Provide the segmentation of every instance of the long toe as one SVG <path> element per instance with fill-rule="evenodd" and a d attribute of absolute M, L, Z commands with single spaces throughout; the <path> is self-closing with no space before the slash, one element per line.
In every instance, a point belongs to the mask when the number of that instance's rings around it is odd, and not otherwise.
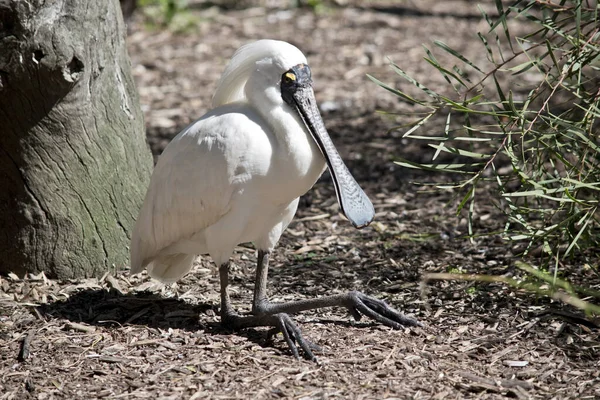
<path fill-rule="evenodd" d="M 424 326 L 413 317 L 404 315 L 404 314 L 394 309 L 385 302 L 381 300 L 366 295 L 360 292 L 350 292 L 349 294 L 352 304 L 351 314 L 361 313 L 370 318 L 387 326 L 397 329 L 409 326 Z"/>
<path fill-rule="evenodd" d="M 277 327 L 283 335 L 285 340 L 293 354 L 298 360 L 299 356 L 298 346 L 301 348 L 306 359 L 312 361 L 318 361 L 312 350 L 320 350 L 320 347 L 303 338 L 301 331 L 288 314 L 282 313 L 272 315 L 277 319 Z"/>
<path fill-rule="evenodd" d="M 223 325 L 231 329 L 242 329 L 261 326 L 268 327 L 272 327 L 267 333 L 269 337 L 277 333 L 281 332 L 293 355 L 298 359 L 300 355 L 299 349 L 303 352 L 304 357 L 309 360 L 318 361 L 312 350 L 320 350 L 320 347 L 312 343 L 304 338 L 301 331 L 289 315 L 285 313 L 268 314 L 247 316 L 241 316 L 229 311 L 229 313 L 223 313 L 221 317 Z"/>

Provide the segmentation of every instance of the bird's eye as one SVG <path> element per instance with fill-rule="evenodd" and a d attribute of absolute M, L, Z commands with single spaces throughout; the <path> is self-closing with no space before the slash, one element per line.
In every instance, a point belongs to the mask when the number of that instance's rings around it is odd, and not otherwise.
<path fill-rule="evenodd" d="M 286 72 L 283 76 L 283 82 L 286 84 L 290 84 L 295 81 L 296 81 L 296 75 L 292 72 Z"/>

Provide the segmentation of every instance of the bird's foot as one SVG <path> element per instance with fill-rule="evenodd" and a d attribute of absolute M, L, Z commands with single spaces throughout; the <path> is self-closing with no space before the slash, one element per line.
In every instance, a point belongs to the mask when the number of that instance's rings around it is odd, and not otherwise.
<path fill-rule="evenodd" d="M 303 352 L 304 357 L 308 360 L 318 362 L 316 357 L 313 352 L 322 350 L 319 346 L 304 338 L 301 331 L 297 325 L 288 314 L 284 313 L 256 315 L 254 316 L 242 316 L 232 313 L 228 313 L 221 316 L 223 325 L 233 329 L 239 329 L 262 326 L 272 327 L 268 333 L 269 337 L 281 332 L 290 350 L 296 359 L 299 359 L 299 347 Z"/>
<path fill-rule="evenodd" d="M 403 314 L 389 306 L 385 301 L 369 296 L 357 291 L 352 291 L 347 294 L 347 302 L 346 307 L 357 322 L 364 315 L 386 326 L 398 329 L 409 326 L 417 326 L 421 327 L 424 326 L 414 318 Z"/>
<path fill-rule="evenodd" d="M 321 347 L 304 338 L 301 331 L 297 325 L 288 314 L 282 313 L 272 315 L 277 320 L 277 326 L 271 329 L 268 334 L 271 336 L 281 332 L 287 344 L 295 358 L 299 360 L 299 354 L 298 347 L 300 347 L 303 351 L 305 358 L 312 361 L 319 362 L 313 353 L 313 351 L 322 351 Z"/>

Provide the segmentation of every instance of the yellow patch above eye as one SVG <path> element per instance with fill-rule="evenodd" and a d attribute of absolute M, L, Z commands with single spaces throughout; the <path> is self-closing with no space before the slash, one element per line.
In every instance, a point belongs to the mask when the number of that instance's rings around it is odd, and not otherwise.
<path fill-rule="evenodd" d="M 296 75 L 294 74 L 295 73 L 289 72 L 285 74 L 286 77 L 291 80 L 294 81 L 296 80 Z"/>

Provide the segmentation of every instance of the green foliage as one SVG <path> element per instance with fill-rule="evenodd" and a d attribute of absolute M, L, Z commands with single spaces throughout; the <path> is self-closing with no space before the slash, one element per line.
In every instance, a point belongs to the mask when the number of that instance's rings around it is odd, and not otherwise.
<path fill-rule="evenodd" d="M 441 41 L 434 41 L 434 46 L 454 60 L 454 65 L 442 65 L 426 47 L 426 63 L 447 82 L 446 92 L 435 91 L 410 76 L 397 64 L 390 65 L 396 73 L 415 88 L 410 92 L 389 86 L 373 77 L 373 81 L 417 109 L 419 113 L 402 137 L 422 142 L 432 149 L 431 162 L 425 163 L 399 158 L 397 164 L 409 168 L 449 173 L 458 178 L 451 184 L 437 185 L 440 189 L 456 191 L 461 198 L 456 213 L 467 212 L 469 237 L 475 237 L 473 220 L 476 202 L 490 201 L 507 216 L 502 234 L 508 240 L 525 242 L 525 254 L 534 250 L 542 257 L 547 269 L 537 269 L 523 263 L 516 265 L 528 277 L 523 281 L 505 276 L 473 275 L 459 273 L 426 275 L 425 279 L 446 279 L 504 283 L 512 287 L 553 298 L 600 316 L 600 307 L 577 297 L 600 300 L 600 291 L 576 286 L 561 278 L 558 272 L 563 258 L 578 255 L 595 255 L 588 267 L 598 272 L 597 250 L 600 246 L 600 36 L 599 9 L 596 2 L 568 0 L 553 1 L 517 0 L 505 9 L 505 2 L 496 0 L 497 17 L 481 12 L 489 27 L 488 33 L 477 33 L 485 61 L 476 63 Z M 443 133 L 435 136 L 420 132 L 441 116 L 445 121 Z M 517 23 L 530 28 L 526 34 L 517 37 L 511 30 Z"/>
<path fill-rule="evenodd" d="M 427 47 L 425 61 L 444 78 L 452 95 L 438 93 L 410 76 L 396 64 L 391 64 L 395 72 L 421 92 L 423 96 L 415 96 L 370 77 L 375 82 L 404 101 L 420 108 L 420 115 L 402 137 L 425 142 L 433 149 L 431 163 L 420 163 L 400 158 L 398 164 L 405 167 L 456 174 L 461 178 L 454 184 L 437 186 L 441 188 L 458 190 L 462 197 L 457 212 L 467 211 L 469 223 L 469 234 L 473 235 L 473 214 L 476 201 L 488 201 L 491 197 L 478 198 L 479 193 L 492 187 L 497 195 L 490 200 L 506 214 L 505 238 L 515 241 L 527 241 L 527 251 L 540 248 L 548 261 L 600 247 L 600 140 L 600 38 L 598 12 L 594 2 L 565 0 L 554 2 L 527 0 L 515 1 L 507 8 L 498 0 L 496 4 L 498 16 L 493 17 L 481 11 L 490 28 L 486 35 L 478 33 L 481 49 L 487 55 L 485 63 L 475 63 L 441 41 L 435 41 L 434 46 L 452 57 L 457 64 L 442 65 Z M 416 133 L 441 114 L 446 121 L 443 134 L 436 136 Z M 515 21 L 531 28 L 527 34 L 520 37 L 513 35 L 510 28 Z M 524 82 L 534 82 L 525 88 Z"/>
<path fill-rule="evenodd" d="M 333 4 L 332 0 L 294 0 L 295 7 L 302 8 L 307 8 L 311 10 L 316 14 L 325 14 L 330 11 Z"/>
<path fill-rule="evenodd" d="M 464 272 L 461 267 L 453 267 L 449 266 L 447 269 L 447 272 L 453 274 L 460 274 L 464 273 Z"/>
<path fill-rule="evenodd" d="M 466 293 L 470 295 L 475 295 L 478 291 L 478 290 L 475 286 L 471 286 L 467 288 Z"/>
<path fill-rule="evenodd" d="M 588 301 L 590 299 L 600 299 L 600 291 L 585 287 L 574 285 L 569 282 L 535 268 L 528 264 L 521 262 L 517 262 L 516 266 L 528 275 L 528 279 L 523 280 L 503 275 L 499 276 L 469 274 L 452 272 L 446 273 L 429 273 L 424 275 L 423 280 L 426 284 L 430 281 L 435 280 L 448 280 L 502 284 L 517 290 L 521 290 L 541 296 L 546 296 L 578 308 L 584 311 L 587 316 L 592 317 L 600 315 L 600 306 Z M 586 296 L 586 301 L 579 298 Z M 593 325 L 599 326 L 597 322 L 593 322 Z M 468 295 L 473 291 L 467 290 Z"/>
<path fill-rule="evenodd" d="M 168 28 L 175 32 L 183 32 L 192 29 L 198 23 L 198 18 L 188 11 L 188 0 L 139 0 L 139 4 L 145 17 L 147 26 L 154 29 L 159 28 Z"/>

